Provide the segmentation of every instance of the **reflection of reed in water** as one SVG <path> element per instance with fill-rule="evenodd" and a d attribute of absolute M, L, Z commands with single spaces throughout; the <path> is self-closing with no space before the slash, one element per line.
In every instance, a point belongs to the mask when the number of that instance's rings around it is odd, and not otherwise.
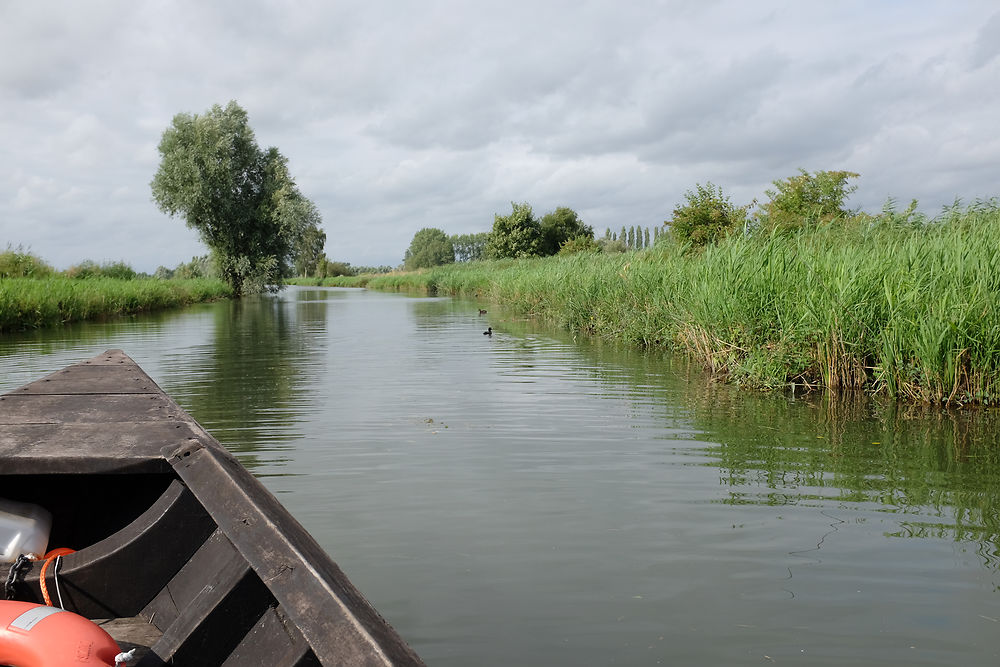
<path fill-rule="evenodd" d="M 728 503 L 773 504 L 805 502 L 875 503 L 885 512 L 908 515 L 888 537 L 930 537 L 976 543 L 979 556 L 990 569 L 1000 569 L 1000 442 L 1000 412 L 989 409 L 955 410 L 874 401 L 863 394 L 810 394 L 804 398 L 746 393 L 715 383 L 692 386 L 691 417 L 712 443 L 706 453 L 714 456 L 720 469 L 720 483 L 733 488 Z"/>

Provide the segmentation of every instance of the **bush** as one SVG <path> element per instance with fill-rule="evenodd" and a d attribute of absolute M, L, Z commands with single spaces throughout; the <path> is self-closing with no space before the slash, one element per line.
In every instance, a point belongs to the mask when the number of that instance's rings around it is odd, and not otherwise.
<path fill-rule="evenodd" d="M 854 214 L 844 208 L 844 200 L 858 188 L 847 184 L 850 179 L 858 178 L 859 174 L 847 171 L 820 171 L 812 174 L 800 168 L 800 175 L 773 182 L 776 189 L 765 191 L 771 200 L 764 204 L 758 217 L 761 227 L 768 231 L 782 231 L 793 230 L 808 226 L 828 223 L 838 218 L 845 218 Z"/>
<path fill-rule="evenodd" d="M 591 226 L 585 224 L 574 210 L 567 207 L 559 207 L 555 210 L 543 216 L 540 222 L 540 226 L 542 238 L 540 251 L 543 256 L 558 254 L 565 242 L 581 237 L 593 238 L 594 232 Z"/>
<path fill-rule="evenodd" d="M 123 280 L 131 280 L 136 278 L 137 274 L 135 270 L 123 261 L 103 264 L 100 268 L 100 274 L 105 277 Z"/>
<path fill-rule="evenodd" d="M 19 277 L 40 278 L 52 275 L 55 271 L 52 267 L 36 256 L 20 247 L 13 249 L 9 246 L 5 252 L 0 253 L 0 278 L 15 278 Z"/>
<path fill-rule="evenodd" d="M 592 236 L 579 236 L 574 238 L 567 240 L 560 245 L 559 255 L 566 255 L 583 252 L 597 253 L 601 252 L 601 246 L 597 243 Z"/>
<path fill-rule="evenodd" d="M 215 262 L 210 255 L 202 255 L 204 256 L 193 257 L 191 261 L 187 263 L 180 263 L 171 273 L 171 277 L 179 279 L 212 278 L 219 278 L 219 273 Z"/>
<path fill-rule="evenodd" d="M 80 263 L 70 267 L 63 273 L 66 277 L 74 279 L 88 279 L 100 276 L 100 268 L 98 264 L 92 260 L 85 260 Z"/>
<path fill-rule="evenodd" d="M 353 276 L 357 274 L 357 270 L 348 263 L 339 261 L 332 261 L 323 257 L 318 264 L 315 276 L 313 277 L 320 278 L 346 276 Z"/>
<path fill-rule="evenodd" d="M 531 206 L 527 203 L 512 203 L 512 213 L 506 216 L 495 215 L 494 224 L 485 249 L 485 255 L 491 259 L 534 257 L 541 254 L 543 243 L 541 224 L 534 218 Z"/>
<path fill-rule="evenodd" d="M 601 252 L 606 254 L 621 253 L 626 252 L 628 249 L 625 243 L 621 240 L 609 238 L 602 238 L 596 242 Z"/>
<path fill-rule="evenodd" d="M 109 262 L 99 265 L 92 260 L 84 260 L 79 264 L 72 266 L 64 272 L 64 276 L 74 279 L 109 278 L 123 280 L 131 280 L 136 278 L 137 274 L 129 265 L 122 261 L 116 262 Z"/>
<path fill-rule="evenodd" d="M 688 242 L 696 246 L 703 246 L 716 243 L 735 229 L 744 227 L 746 220 L 746 207 L 737 207 L 723 194 L 722 189 L 709 182 L 705 185 L 696 184 L 695 189 L 685 192 L 686 204 L 674 208 L 672 220 L 668 222 L 673 237 L 682 242 Z"/>

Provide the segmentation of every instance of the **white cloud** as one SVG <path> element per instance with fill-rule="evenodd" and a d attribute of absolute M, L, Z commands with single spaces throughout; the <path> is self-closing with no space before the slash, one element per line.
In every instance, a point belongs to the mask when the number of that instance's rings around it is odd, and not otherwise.
<path fill-rule="evenodd" d="M 1000 16 L 993 2 L 830 3 L 641 1 L 630 3 L 509 0 L 477 3 L 441 0 L 411 6 L 376 2 L 299 2 L 292 11 L 279 1 L 140 3 L 111 0 L 86 3 L 44 2 L 0 4 L 0 137 L 0 243 L 24 244 L 58 266 L 91 259 L 126 259 L 142 270 L 174 265 L 204 251 L 183 220 L 167 218 L 152 204 L 148 185 L 159 159 L 155 145 L 176 112 L 198 112 L 235 98 L 247 110 L 260 144 L 279 146 L 303 190 L 323 211 L 330 255 L 357 264 L 398 264 L 415 230 L 432 225 L 456 233 L 484 230 L 514 201 L 529 201 L 539 213 L 569 205 L 597 228 L 658 224 L 695 182 L 713 181 L 742 202 L 761 195 L 771 181 L 807 169 L 845 168 L 863 173 L 852 203 L 878 209 L 886 196 L 920 199 L 931 212 L 947 201 L 998 195 L 1000 147 L 994 128 L 1000 105 Z"/>

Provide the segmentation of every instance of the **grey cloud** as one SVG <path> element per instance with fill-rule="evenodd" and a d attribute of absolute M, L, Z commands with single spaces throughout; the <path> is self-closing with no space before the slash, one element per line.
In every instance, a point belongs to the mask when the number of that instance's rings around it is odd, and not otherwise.
<path fill-rule="evenodd" d="M 976 40 L 972 48 L 971 62 L 974 68 L 979 68 L 984 66 L 1000 55 L 1000 11 L 982 25 L 978 32 Z"/>
<path fill-rule="evenodd" d="M 920 198 L 931 210 L 950 199 L 996 194 L 1000 148 L 995 134 L 1000 16 L 990 0 L 943 6 L 881 3 L 687 2 L 467 2 L 435 0 L 416 6 L 362 2 L 299 1 L 292 12 L 279 1 L 138 3 L 111 0 L 86 4 L 50 1 L 0 4 L 0 137 L 0 245 L 24 243 L 59 266 L 89 258 L 128 259 L 145 271 L 186 260 L 204 250 L 180 219 L 167 219 L 151 204 L 148 184 L 159 160 L 155 147 L 173 115 L 237 99 L 247 110 L 260 143 L 279 147 L 301 187 L 321 207 L 331 256 L 358 264 L 398 263 L 415 230 L 432 225 L 453 233 L 486 230 L 511 201 L 528 201 L 540 212 L 571 205 L 596 227 L 659 223 L 695 182 L 714 181 L 741 202 L 762 194 L 770 181 L 806 169 L 847 168 L 862 172 L 856 204 L 879 207 L 885 195 Z"/>

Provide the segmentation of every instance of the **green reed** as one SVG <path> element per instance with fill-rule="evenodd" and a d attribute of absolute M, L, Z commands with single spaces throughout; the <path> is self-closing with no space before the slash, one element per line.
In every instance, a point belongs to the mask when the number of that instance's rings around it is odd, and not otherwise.
<path fill-rule="evenodd" d="M 65 323 L 107 316 L 132 314 L 223 298 L 231 297 L 231 290 L 221 281 L 208 279 L 172 280 L 146 279 L 122 280 L 110 278 L 93 278 L 81 280 L 64 277 L 41 278 L 6 278 L 0 281 L 0 333 L 24 329 L 57 326 Z"/>
<path fill-rule="evenodd" d="M 582 254 L 541 259 L 450 265 L 416 273 L 371 277 L 366 285 L 379 289 L 419 289 L 483 299 L 579 331 L 647 347 L 681 349 L 704 361 L 708 367 L 735 382 L 760 387 L 800 386 L 866 390 L 923 402 L 1000 403 L 1000 207 L 980 206 L 948 213 L 930 224 L 898 225 L 865 215 L 793 234 L 735 236 L 699 252 L 666 243 L 645 251 L 606 255 Z"/>

